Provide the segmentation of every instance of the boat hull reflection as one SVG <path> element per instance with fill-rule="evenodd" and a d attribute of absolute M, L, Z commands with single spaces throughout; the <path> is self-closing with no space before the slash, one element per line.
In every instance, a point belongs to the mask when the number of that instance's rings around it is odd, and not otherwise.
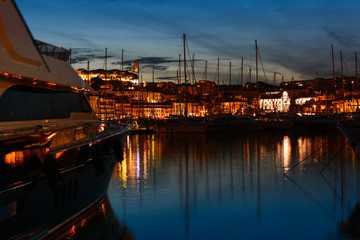
<path fill-rule="evenodd" d="M 127 227 L 118 220 L 109 200 L 107 194 L 103 199 L 92 208 L 83 214 L 75 218 L 70 221 L 62 228 L 55 232 L 45 237 L 55 239 L 135 239 L 134 234 L 129 231 Z"/>

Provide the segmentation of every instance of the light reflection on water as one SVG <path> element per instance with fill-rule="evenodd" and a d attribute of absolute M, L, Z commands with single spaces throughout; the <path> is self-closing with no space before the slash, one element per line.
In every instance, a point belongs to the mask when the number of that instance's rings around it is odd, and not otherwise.
<path fill-rule="evenodd" d="M 340 222 L 347 218 L 357 202 L 359 195 L 359 164 L 354 155 L 352 150 L 341 135 L 334 131 L 334 133 L 310 135 L 303 135 L 291 133 L 221 134 L 174 134 L 130 135 L 128 141 L 123 163 L 117 165 L 109 190 L 109 197 L 117 216 L 134 234 L 136 239 L 277 239 L 337 239 L 342 238 L 338 230 Z"/>

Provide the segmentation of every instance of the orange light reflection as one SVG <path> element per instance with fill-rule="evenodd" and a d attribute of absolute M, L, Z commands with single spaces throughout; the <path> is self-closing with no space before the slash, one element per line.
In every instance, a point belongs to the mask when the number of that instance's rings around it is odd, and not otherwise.
<path fill-rule="evenodd" d="M 14 166 L 25 163 L 24 162 L 24 153 L 21 151 L 15 151 L 17 152 L 12 152 L 5 155 L 5 164 L 12 165 L 10 166 Z"/>
<path fill-rule="evenodd" d="M 283 159 L 284 169 L 285 171 L 289 170 L 289 168 L 291 157 L 291 142 L 289 137 L 288 136 L 284 136 L 283 141 Z"/>

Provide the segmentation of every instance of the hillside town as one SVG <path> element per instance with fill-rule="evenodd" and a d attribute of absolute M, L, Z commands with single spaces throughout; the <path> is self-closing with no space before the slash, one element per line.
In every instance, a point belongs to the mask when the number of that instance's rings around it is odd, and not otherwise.
<path fill-rule="evenodd" d="M 278 86 L 262 82 L 254 83 L 248 82 L 243 85 L 219 85 L 215 82 L 207 80 L 201 80 L 191 84 L 168 82 L 140 82 L 136 67 L 133 66 L 133 71 L 107 70 L 102 69 L 89 71 L 82 69 L 76 70 L 81 78 L 92 86 L 94 90 L 90 96 L 91 104 L 101 119 L 115 120 L 132 117 L 163 119 L 172 116 L 202 117 L 220 114 L 243 115 L 253 115 L 257 113 L 265 114 L 274 112 L 282 113 L 309 115 L 327 115 L 356 112 L 358 108 L 358 80 L 354 77 L 335 78 L 327 79 L 319 78 L 311 80 L 283 82 Z"/>

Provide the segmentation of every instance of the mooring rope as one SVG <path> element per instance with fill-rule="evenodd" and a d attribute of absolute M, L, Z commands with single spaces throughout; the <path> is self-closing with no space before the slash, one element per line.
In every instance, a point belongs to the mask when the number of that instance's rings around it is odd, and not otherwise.
<path fill-rule="evenodd" d="M 295 168 L 307 159 L 312 155 L 318 151 L 322 148 L 327 144 L 327 142 L 323 144 L 320 147 L 313 151 L 307 156 L 292 167 L 288 170 L 285 173 L 284 171 L 284 175 L 287 175 L 287 173 Z"/>

